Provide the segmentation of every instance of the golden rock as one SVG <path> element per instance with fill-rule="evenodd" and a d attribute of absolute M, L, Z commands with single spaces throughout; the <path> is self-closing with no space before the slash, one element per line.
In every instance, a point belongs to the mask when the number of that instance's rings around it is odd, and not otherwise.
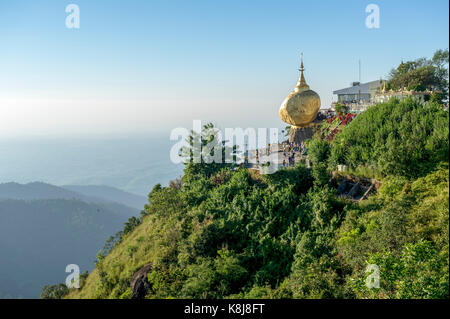
<path fill-rule="evenodd" d="M 295 127 L 307 127 L 316 117 L 321 105 L 320 96 L 310 88 L 306 83 L 303 73 L 304 69 L 303 64 L 303 59 L 301 60 L 300 77 L 294 89 L 283 102 L 279 111 L 280 118 L 285 122 Z"/>

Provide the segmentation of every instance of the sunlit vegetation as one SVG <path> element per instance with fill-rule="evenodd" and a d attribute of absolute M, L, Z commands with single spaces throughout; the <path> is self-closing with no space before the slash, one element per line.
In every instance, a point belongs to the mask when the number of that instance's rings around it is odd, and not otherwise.
<path fill-rule="evenodd" d="M 392 101 L 371 108 L 346 126 L 331 142 L 317 137 L 309 143 L 308 155 L 313 169 L 300 165 L 268 175 L 255 174 L 246 169 L 229 166 L 187 163 L 183 180 L 171 183 L 170 187 L 155 186 L 149 195 L 149 202 L 140 219 L 128 223 L 119 240 L 112 243 L 108 251 L 99 254 L 96 266 L 80 290 L 73 290 L 66 296 L 72 298 L 130 298 L 130 279 L 142 266 L 152 263 L 152 270 L 148 275 L 149 287 L 146 298 L 448 298 L 449 280 L 449 225 L 448 112 L 436 104 L 421 104 L 412 100 Z M 330 174 L 339 163 L 348 165 L 354 174 L 373 175 L 381 180 L 381 188 L 367 200 L 356 202 L 341 198 L 338 194 Z M 376 264 L 380 270 L 380 288 L 369 288 L 365 285 L 367 264 Z"/>
<path fill-rule="evenodd" d="M 448 73 L 449 53 L 448 48 L 444 50 L 437 50 L 431 59 L 422 58 L 411 61 L 402 62 L 397 68 L 391 70 L 389 79 L 387 89 L 402 90 L 410 90 L 419 91 L 432 90 L 434 91 L 430 99 L 441 104 L 443 100 L 448 100 L 448 88 L 449 84 L 448 79 Z"/>

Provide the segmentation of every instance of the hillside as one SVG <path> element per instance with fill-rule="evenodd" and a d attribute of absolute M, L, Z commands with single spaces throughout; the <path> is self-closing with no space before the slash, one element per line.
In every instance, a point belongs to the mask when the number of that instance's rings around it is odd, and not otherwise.
<path fill-rule="evenodd" d="M 88 203 L 93 203 L 98 204 L 107 209 L 122 216 L 127 219 L 133 216 L 139 215 L 139 211 L 143 208 L 145 201 L 144 197 L 128 193 L 112 187 L 102 186 L 76 186 L 72 188 L 80 190 L 79 192 L 68 188 L 56 186 L 47 183 L 37 182 L 22 184 L 11 182 L 0 184 L 0 200 L 10 199 L 21 200 L 37 200 L 56 199 L 79 200 Z"/>
<path fill-rule="evenodd" d="M 11 182 L 0 184 L 0 199 L 13 199 L 26 200 L 49 199 L 78 199 L 87 202 L 117 204 L 141 210 L 147 200 L 145 197 L 129 193 L 116 188 L 107 186 L 81 185 L 77 185 L 57 186 L 41 182 L 35 182 L 24 184 Z"/>
<path fill-rule="evenodd" d="M 301 165 L 280 170 L 273 175 L 257 175 L 244 168 L 231 171 L 232 165 L 210 165 L 190 162 L 186 166 L 182 183 L 173 183 L 168 187 L 154 186 L 144 215 L 126 230 L 110 251 L 98 255 L 95 270 L 88 276 L 81 289 L 71 291 L 66 298 L 388 298 L 449 298 L 449 223 L 448 112 L 436 104 L 421 104 L 411 100 L 401 102 L 393 100 L 370 108 L 341 130 L 332 141 L 315 136 L 308 149 L 312 170 Z M 381 179 L 381 187 L 365 201 L 356 202 L 338 195 L 337 181 L 330 176 L 339 163 L 348 165 L 353 175 Z M 380 288 L 369 289 L 365 284 L 368 274 L 366 268 L 368 263 L 377 265 L 380 270 Z M 139 283 L 132 279 L 138 270 L 146 275 Z"/>
<path fill-rule="evenodd" d="M 15 182 L 8 183 L 0 183 L 0 199 L 11 199 L 26 200 L 49 199 L 77 199 L 89 201 L 93 201 L 94 198 L 83 195 L 79 193 L 56 186 L 49 184 L 40 182 L 36 182 L 24 184 L 15 183 Z M 95 199 L 98 201 L 103 201 L 100 199 Z"/>
<path fill-rule="evenodd" d="M 113 187 L 101 185 L 63 185 L 62 188 L 69 190 L 88 196 L 92 197 L 101 198 L 105 200 L 109 200 L 113 202 L 118 202 L 131 207 L 141 210 L 147 202 L 147 198 L 143 196 L 138 195 L 123 191 Z"/>
<path fill-rule="evenodd" d="M 120 214 L 101 204 L 86 203 L 78 200 L 56 199 L 26 201 L 20 200 L 0 200 L 0 262 L 1 266 L 0 279 L 0 297 L 27 298 L 38 298 L 43 285 L 51 284 L 64 281 L 66 276 L 65 269 L 66 265 L 74 263 L 79 265 L 82 271 L 91 270 L 93 262 L 97 253 L 103 246 L 108 237 L 122 228 L 127 218 L 123 216 L 137 212 L 130 208 L 128 212 Z"/>
<path fill-rule="evenodd" d="M 72 263 L 78 264 L 82 270 L 91 270 L 96 255 L 110 235 L 122 229 L 123 225 L 130 217 L 139 215 L 139 210 L 107 199 L 85 195 L 59 187 L 44 183 L 37 182 L 28 184 L 8 183 L 0 184 L 0 262 L 1 266 L 0 279 L 0 297 L 27 298 L 38 298 L 43 285 L 51 284 L 62 281 L 65 277 L 65 265 Z"/>

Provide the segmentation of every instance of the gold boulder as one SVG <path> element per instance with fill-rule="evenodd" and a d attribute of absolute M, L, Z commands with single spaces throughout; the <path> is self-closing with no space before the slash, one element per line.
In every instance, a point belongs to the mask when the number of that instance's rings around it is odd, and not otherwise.
<path fill-rule="evenodd" d="M 310 89 L 305 80 L 303 73 L 304 69 L 302 60 L 300 71 L 301 71 L 300 78 L 295 87 L 293 92 L 291 92 L 287 98 L 283 102 L 279 111 L 280 118 L 285 122 L 296 127 L 307 127 L 316 117 L 321 105 L 320 97 L 317 93 Z"/>

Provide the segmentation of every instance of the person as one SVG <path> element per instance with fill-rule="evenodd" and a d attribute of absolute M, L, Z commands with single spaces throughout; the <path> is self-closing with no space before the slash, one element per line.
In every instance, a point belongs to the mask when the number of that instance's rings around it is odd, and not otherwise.
<path fill-rule="evenodd" d="M 286 161 L 287 160 L 283 159 L 283 167 L 287 166 L 286 165 Z"/>

